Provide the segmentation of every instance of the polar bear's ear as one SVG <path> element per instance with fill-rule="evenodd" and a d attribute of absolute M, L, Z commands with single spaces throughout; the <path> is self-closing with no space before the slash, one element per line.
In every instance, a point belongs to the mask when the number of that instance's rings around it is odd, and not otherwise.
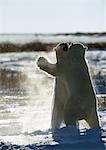
<path fill-rule="evenodd" d="M 82 45 L 82 46 L 85 51 L 88 50 L 88 47 L 81 43 L 79 44 Z"/>
<path fill-rule="evenodd" d="M 68 46 L 71 46 L 73 44 L 70 42 L 69 41 Z"/>
<path fill-rule="evenodd" d="M 87 50 L 88 50 L 88 47 L 87 46 L 83 46 L 84 49 Z"/>
<path fill-rule="evenodd" d="M 75 44 L 70 42 L 69 45 L 72 46 Z"/>
<path fill-rule="evenodd" d="M 69 48 L 73 45 L 75 45 L 73 43 L 69 42 L 68 44 L 68 48 Z"/>

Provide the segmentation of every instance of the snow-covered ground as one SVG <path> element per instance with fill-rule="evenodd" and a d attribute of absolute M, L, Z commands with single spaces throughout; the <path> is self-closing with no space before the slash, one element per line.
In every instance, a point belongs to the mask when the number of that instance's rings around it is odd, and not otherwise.
<path fill-rule="evenodd" d="M 58 130 L 52 134 L 50 127 L 51 112 L 53 96 L 53 91 L 55 80 L 53 77 L 49 76 L 38 69 L 36 65 L 36 60 L 38 56 L 44 56 L 48 58 L 51 62 L 55 62 L 55 53 L 53 52 L 48 53 L 44 52 L 18 53 L 10 53 L 0 54 L 0 139 L 1 143 L 0 145 L 0 149 L 4 150 L 7 149 L 9 150 L 14 149 L 28 150 L 33 149 L 46 149 L 50 150 L 61 149 L 67 150 L 80 149 L 104 150 L 106 145 L 106 102 L 104 97 L 106 93 L 106 89 L 105 85 L 106 81 L 106 51 L 101 51 L 88 51 L 86 54 L 90 68 L 97 95 L 100 103 L 99 110 L 99 114 L 101 121 L 101 130 L 97 129 L 86 129 L 84 121 L 80 122 L 80 126 L 79 129 L 71 126 L 62 128 Z"/>
<path fill-rule="evenodd" d="M 43 34 L 1 34 L 0 37 L 0 43 L 3 42 L 21 43 L 23 44 L 24 43 L 36 41 L 40 41 L 46 43 L 55 43 L 64 42 L 62 41 L 67 42 L 83 42 L 81 43 L 85 42 L 83 43 L 90 42 L 88 43 L 102 42 L 106 42 L 106 38 L 105 34 L 104 36 L 99 36 L 99 34 L 91 35 L 82 35 L 78 36 L 73 34 L 72 36 L 71 34 L 66 36 L 67 35 L 62 34 L 64 35 L 60 34 L 62 35 Z"/>

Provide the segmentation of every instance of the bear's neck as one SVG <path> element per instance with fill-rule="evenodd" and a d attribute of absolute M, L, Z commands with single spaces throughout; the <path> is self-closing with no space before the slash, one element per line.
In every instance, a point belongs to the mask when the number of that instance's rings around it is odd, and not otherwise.
<path fill-rule="evenodd" d="M 84 55 L 80 56 L 76 55 L 77 56 L 73 55 L 69 54 L 71 55 L 67 57 L 69 58 L 66 58 L 66 61 L 72 63 L 78 63 L 76 62 L 80 63 L 78 62 L 84 62 L 85 60 L 85 56 Z"/>

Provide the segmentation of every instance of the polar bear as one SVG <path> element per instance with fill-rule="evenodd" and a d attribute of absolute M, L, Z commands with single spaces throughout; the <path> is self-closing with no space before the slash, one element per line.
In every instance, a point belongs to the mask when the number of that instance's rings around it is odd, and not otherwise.
<path fill-rule="evenodd" d="M 56 76 L 55 81 L 54 99 L 52 100 L 54 100 L 53 103 L 54 101 L 52 112 L 51 125 L 53 130 L 54 130 L 60 127 L 63 121 L 64 121 L 63 116 L 65 101 L 67 98 L 68 93 L 67 92 L 65 84 L 64 86 L 64 82 L 61 77 L 62 76 Z M 68 43 L 60 43 L 62 44 L 58 44 L 54 49 L 54 50 L 58 49 L 58 51 L 56 53 L 57 63 L 59 63 L 63 58 L 64 57 L 69 45 Z M 61 51 L 61 48 L 65 50 Z"/>
<path fill-rule="evenodd" d="M 55 80 L 55 85 L 53 103 L 52 113 L 51 124 L 52 129 L 54 130 L 60 127 L 62 122 L 63 122 L 64 118 L 63 120 L 63 115 L 64 109 L 65 99 L 67 99 L 67 93 L 66 86 L 64 84 L 63 79 L 62 81 L 61 76 L 57 76 L 52 72 L 47 72 L 50 74 L 56 77 Z M 54 46 L 53 50 L 59 49 L 58 50 L 56 53 L 57 64 L 63 59 L 63 55 L 64 57 L 66 52 L 65 51 L 67 51 L 69 44 L 67 43 L 60 43 L 62 44 L 58 44 L 55 48 Z M 41 69 L 45 71 L 46 71 L 46 68 L 48 64 L 47 60 L 41 57 L 40 57 L 37 63 L 40 68 Z M 51 63 L 51 69 L 53 65 Z M 64 49 L 64 51 L 60 50 L 63 49 Z M 50 63 L 49 64 L 50 66 Z"/>
<path fill-rule="evenodd" d="M 61 90 L 60 97 L 59 101 L 54 106 L 54 110 L 56 107 L 56 112 L 58 108 L 57 104 L 61 107 L 59 104 L 61 99 L 62 98 L 62 110 L 59 110 L 60 112 L 62 111 L 62 117 L 66 125 L 66 126 L 71 125 L 76 125 L 76 123 L 80 120 L 85 119 L 88 123 L 91 128 L 95 128 L 99 127 L 99 120 L 97 112 L 97 108 L 96 97 L 94 89 L 92 83 L 88 68 L 85 58 L 85 50 L 88 48 L 84 46 L 84 45 L 80 43 L 76 44 L 73 44 L 69 47 L 67 43 L 62 43 L 58 45 L 57 45 L 55 49 L 57 58 L 57 62 L 56 64 L 52 64 L 48 62 L 45 58 L 41 57 L 38 61 L 37 63 L 40 68 L 50 74 L 59 78 L 66 91 L 66 98 L 64 99 L 61 97 L 61 93 L 65 91 Z"/>

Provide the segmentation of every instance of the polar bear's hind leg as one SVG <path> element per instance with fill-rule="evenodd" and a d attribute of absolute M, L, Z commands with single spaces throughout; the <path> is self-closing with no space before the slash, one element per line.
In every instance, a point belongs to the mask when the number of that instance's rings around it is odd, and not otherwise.
<path fill-rule="evenodd" d="M 77 112 L 73 111 L 73 108 L 69 106 L 71 105 L 67 103 L 65 106 L 64 111 L 64 121 L 66 125 L 66 126 L 71 125 L 77 126 L 76 125 L 76 123 L 77 119 L 75 113 Z"/>
<path fill-rule="evenodd" d="M 53 108 L 52 115 L 51 125 L 53 130 L 60 127 L 61 124 L 63 120 L 63 106 L 60 107 L 58 103 L 58 106 L 57 103 L 55 103 Z"/>
<path fill-rule="evenodd" d="M 86 120 L 90 127 L 93 128 L 99 128 L 100 126 L 98 118 L 98 116 L 97 112 L 92 112 L 87 116 Z"/>

